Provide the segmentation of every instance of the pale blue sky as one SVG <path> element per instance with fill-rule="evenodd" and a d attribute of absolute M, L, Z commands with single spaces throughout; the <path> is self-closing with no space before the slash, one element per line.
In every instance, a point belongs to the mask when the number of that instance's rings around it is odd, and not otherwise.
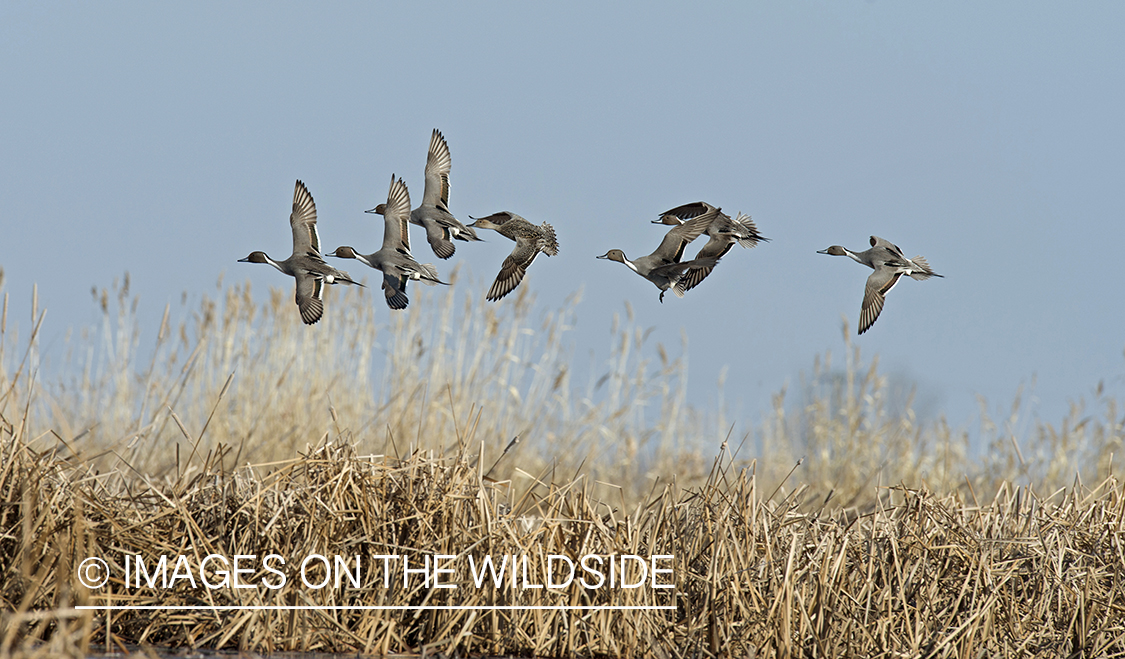
<path fill-rule="evenodd" d="M 380 236 L 364 211 L 385 198 L 390 173 L 401 174 L 418 198 L 429 132 L 436 126 L 447 136 L 453 156 L 451 208 L 462 219 L 507 209 L 556 226 L 562 253 L 536 262 L 524 283 L 551 307 L 584 285 L 574 338 L 577 359 L 606 354 L 611 317 L 630 298 L 641 325 L 655 327 L 653 339 L 674 348 L 686 329 L 695 402 L 706 409 L 722 366 L 729 365 L 725 399 L 746 422 L 755 423 L 781 385 L 794 383 L 819 352 L 841 353 L 840 313 L 856 323 L 866 268 L 815 252 L 835 243 L 862 250 L 873 233 L 926 258 L 945 279 L 901 282 L 872 330 L 855 340 L 890 371 L 916 380 L 956 427 L 971 425 L 979 393 L 997 408 L 1009 405 L 1019 385 L 1036 379 L 1034 411 L 1053 423 L 1102 379 L 1118 396 L 1125 388 L 1125 317 L 1119 249 L 1125 242 L 1125 45 L 1125 6 L 1113 3 L 980 2 L 906 3 L 579 3 L 5 3 L 0 6 L 0 193 L 5 197 L 0 257 L 15 316 L 26 319 L 34 281 L 48 311 L 47 350 L 67 332 L 96 318 L 88 291 L 130 271 L 144 322 L 154 329 L 165 303 L 213 291 L 217 278 L 252 280 L 257 291 L 292 284 L 271 269 L 235 263 L 253 249 L 288 255 L 287 219 L 294 179 L 304 179 L 316 200 L 323 244 L 375 248 Z M 664 209 L 699 199 L 751 215 L 771 242 L 749 251 L 736 248 L 704 284 L 683 299 L 667 296 L 620 265 L 593 259 L 613 246 L 637 257 L 655 248 L 662 230 L 647 223 Z M 453 261 L 468 264 L 484 289 L 512 244 L 487 234 L 488 244 L 460 245 Z M 415 254 L 437 263 L 417 231 Z M 357 263 L 350 272 L 375 278 Z"/>

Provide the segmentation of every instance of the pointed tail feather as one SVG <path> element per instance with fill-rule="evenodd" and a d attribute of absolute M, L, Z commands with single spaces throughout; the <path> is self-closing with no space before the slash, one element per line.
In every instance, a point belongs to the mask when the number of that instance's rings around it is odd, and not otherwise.
<path fill-rule="evenodd" d="M 910 277 L 916 280 L 924 280 L 934 276 L 943 277 L 932 270 L 925 258 L 919 255 L 915 257 L 911 260 L 914 264 L 923 270 L 919 272 L 911 272 Z"/>
<path fill-rule="evenodd" d="M 460 226 L 462 227 L 457 227 L 455 231 L 451 231 L 452 237 L 455 239 L 467 242 L 478 241 L 483 243 L 483 239 L 479 238 L 473 228 L 468 226 Z"/>
<path fill-rule="evenodd" d="M 750 248 L 754 247 L 761 242 L 769 242 L 769 239 L 761 235 L 751 217 L 740 212 L 734 221 L 741 225 L 746 235 L 738 240 L 739 244 L 744 248 Z"/>
<path fill-rule="evenodd" d="M 423 284 L 431 286 L 439 284 L 445 285 L 449 284 L 440 280 L 438 273 L 433 264 L 418 264 L 418 271 L 417 276 L 411 277 L 418 280 Z"/>

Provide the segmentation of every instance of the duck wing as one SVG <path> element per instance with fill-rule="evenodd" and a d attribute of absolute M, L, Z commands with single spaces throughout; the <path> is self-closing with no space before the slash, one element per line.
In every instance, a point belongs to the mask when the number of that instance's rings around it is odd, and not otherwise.
<path fill-rule="evenodd" d="M 679 219 L 685 222 L 702 214 L 714 210 L 718 211 L 718 208 L 704 201 L 699 201 L 682 205 L 664 212 L 661 217 L 670 215 Z"/>
<path fill-rule="evenodd" d="M 427 241 L 430 245 L 434 253 L 438 258 L 445 259 L 452 257 L 455 252 L 455 247 L 451 240 L 451 233 L 448 227 L 443 225 L 439 222 L 428 217 L 419 216 L 418 223 L 425 228 Z"/>
<path fill-rule="evenodd" d="M 427 161 L 425 169 L 425 186 L 422 201 L 422 205 L 436 206 L 448 210 L 449 185 L 449 176 L 451 168 L 451 158 L 448 146 L 441 132 L 436 127 L 433 131 L 427 157 Z"/>
<path fill-rule="evenodd" d="M 303 322 L 310 325 L 316 323 L 323 316 L 323 291 L 324 283 L 323 279 L 305 273 L 296 274 L 296 290 L 295 301 L 299 309 Z"/>
<path fill-rule="evenodd" d="M 409 249 L 409 240 L 407 228 L 411 212 L 409 192 L 405 183 L 401 177 L 397 178 L 392 174 L 391 181 L 383 214 L 385 223 L 384 232 L 383 248 L 390 249 L 398 249 L 405 243 L 406 249 Z"/>
<path fill-rule="evenodd" d="M 700 284 L 711 273 L 718 262 L 733 246 L 733 242 L 726 243 L 712 239 L 697 255 L 696 259 L 685 263 L 705 262 L 714 259 L 714 265 L 698 265 L 687 270 L 676 285 L 679 294 L 687 292 Z"/>
<path fill-rule="evenodd" d="M 410 214 L 410 198 L 408 189 L 403 180 L 392 175 L 386 203 L 384 209 L 384 237 L 382 245 L 384 249 L 396 250 L 402 248 L 410 251 L 408 230 Z"/>
<path fill-rule="evenodd" d="M 384 273 L 382 287 L 388 307 L 394 310 L 399 310 L 404 309 L 408 306 L 409 300 L 405 293 L 406 283 L 406 278 L 400 278 Z"/>
<path fill-rule="evenodd" d="M 306 254 L 310 252 L 320 255 L 320 242 L 316 226 L 317 218 L 314 200 L 302 180 L 297 180 L 295 186 L 292 210 L 290 220 L 293 237 L 293 255 Z"/>
<path fill-rule="evenodd" d="M 888 268 L 881 267 L 876 269 L 867 279 L 860 315 L 858 333 L 862 334 L 868 330 L 878 318 L 883 307 L 886 295 L 898 281 L 902 273 Z"/>
<path fill-rule="evenodd" d="M 713 208 L 669 230 L 653 255 L 668 261 L 677 262 L 681 260 L 685 246 L 703 234 L 718 215 L 719 209 Z"/>
<path fill-rule="evenodd" d="M 504 297 L 517 287 L 524 277 L 527 269 L 534 260 L 539 251 L 537 242 L 520 235 L 516 240 L 516 245 L 511 254 L 504 259 L 500 272 L 487 294 L 486 299 L 490 301 L 496 301 Z"/>
<path fill-rule="evenodd" d="M 471 219 L 476 220 L 483 220 L 499 226 L 502 226 L 510 222 L 516 222 L 520 221 L 527 222 L 527 220 L 512 212 L 508 211 L 500 211 L 487 216 L 478 218 L 470 216 Z"/>
<path fill-rule="evenodd" d="M 904 261 L 907 260 L 901 249 L 896 245 L 888 241 L 877 236 L 872 235 L 869 240 L 872 247 L 882 248 L 887 250 Z"/>

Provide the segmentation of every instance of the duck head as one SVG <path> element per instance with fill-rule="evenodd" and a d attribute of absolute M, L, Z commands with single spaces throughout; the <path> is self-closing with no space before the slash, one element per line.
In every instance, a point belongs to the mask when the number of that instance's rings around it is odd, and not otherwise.
<path fill-rule="evenodd" d="M 261 263 L 268 263 L 269 259 L 265 253 L 261 251 L 252 251 L 247 257 L 238 260 L 238 262 Z"/>
<path fill-rule="evenodd" d="M 627 259 L 622 250 L 616 249 L 611 249 L 604 255 L 595 257 L 598 259 L 605 259 L 623 263 L 627 263 Z"/>

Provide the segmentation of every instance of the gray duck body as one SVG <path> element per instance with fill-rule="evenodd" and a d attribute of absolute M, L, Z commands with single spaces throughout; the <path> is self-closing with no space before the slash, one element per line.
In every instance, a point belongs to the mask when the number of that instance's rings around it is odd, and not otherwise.
<path fill-rule="evenodd" d="M 761 242 L 768 242 L 769 239 L 761 235 L 750 216 L 739 212 L 737 218 L 731 217 L 707 202 L 701 201 L 683 205 L 664 212 L 658 220 L 652 222 L 656 224 L 679 225 L 692 218 L 697 217 L 705 213 L 714 212 L 715 217 L 706 230 L 709 239 L 696 255 L 695 259 L 708 258 L 722 259 L 736 243 L 745 248 L 752 248 Z M 681 294 L 699 285 L 713 271 L 713 267 L 691 269 L 676 285 Z"/>
<path fill-rule="evenodd" d="M 655 252 L 630 261 L 621 249 L 612 249 L 604 255 L 595 257 L 623 263 L 636 273 L 656 285 L 661 292 L 659 298 L 662 303 L 665 291 L 675 286 L 688 272 L 699 269 L 713 267 L 719 262 L 719 258 L 707 257 L 681 262 L 686 245 L 700 236 L 714 220 L 718 210 L 713 208 L 674 227 L 668 231 Z M 683 296 L 683 291 L 673 289 L 678 298 Z"/>
<path fill-rule="evenodd" d="M 866 282 L 859 321 L 858 334 L 863 334 L 872 326 L 879 316 L 884 305 L 886 295 L 898 282 L 902 275 L 906 275 L 916 280 L 923 280 L 933 277 L 944 277 L 932 270 L 927 261 L 921 256 L 917 256 L 912 259 L 907 258 L 898 246 L 877 236 L 870 236 L 869 240 L 871 247 L 861 252 L 855 252 L 838 245 L 834 245 L 817 253 L 839 256 L 847 256 L 860 263 L 873 269 Z"/>
<path fill-rule="evenodd" d="M 340 246 L 330 255 L 342 258 L 354 258 L 383 273 L 383 289 L 386 302 L 391 309 L 400 310 L 408 306 L 409 300 L 406 294 L 406 285 L 412 278 L 428 285 L 445 284 L 438 277 L 437 271 L 432 264 L 421 264 L 414 259 L 410 251 L 408 224 L 410 209 L 409 191 L 403 180 L 392 175 L 386 203 L 380 204 L 371 211 L 384 216 L 384 233 L 382 247 L 372 254 L 362 255 L 350 246 Z"/>
<path fill-rule="evenodd" d="M 319 321 L 323 314 L 323 292 L 325 284 L 358 284 L 345 272 L 331 266 L 321 257 L 315 204 L 311 195 L 301 180 L 296 180 L 290 221 L 293 241 L 293 251 L 291 256 L 281 261 L 274 260 L 262 251 L 254 251 L 238 262 L 268 263 L 280 271 L 295 278 L 295 302 L 298 307 L 303 322 L 310 325 Z"/>
<path fill-rule="evenodd" d="M 435 128 L 431 137 L 425 170 L 425 184 L 421 204 L 409 213 L 409 222 L 422 227 L 426 230 L 427 239 L 435 255 L 442 259 L 448 259 L 454 254 L 455 248 L 451 239 L 466 241 L 479 241 L 475 231 L 455 218 L 448 208 L 450 184 L 451 158 L 448 146 L 441 132 Z"/>

